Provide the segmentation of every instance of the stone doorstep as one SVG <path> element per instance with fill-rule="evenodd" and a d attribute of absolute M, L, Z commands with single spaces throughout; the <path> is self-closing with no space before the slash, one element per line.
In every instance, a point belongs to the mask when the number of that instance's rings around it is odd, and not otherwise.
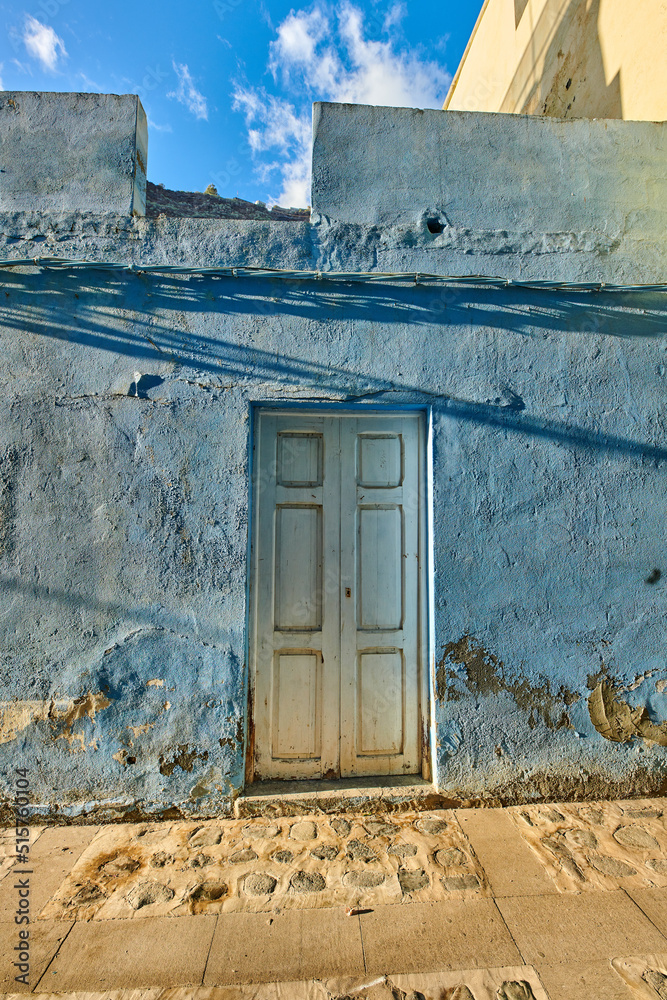
<path fill-rule="evenodd" d="M 410 774 L 407 778 L 392 776 L 386 779 L 375 777 L 365 779 L 321 781 L 276 781 L 251 783 L 236 799 L 234 805 L 234 818 L 270 817 L 344 813 L 383 813 L 456 808 L 462 804 L 438 793 L 432 783 Z"/>

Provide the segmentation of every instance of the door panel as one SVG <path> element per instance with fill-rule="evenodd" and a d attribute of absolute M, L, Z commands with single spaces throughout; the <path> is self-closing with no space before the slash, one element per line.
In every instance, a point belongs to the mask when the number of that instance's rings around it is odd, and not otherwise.
<path fill-rule="evenodd" d="M 357 706 L 358 710 L 357 755 L 394 756 L 403 754 L 404 718 L 404 675 L 402 650 L 393 649 L 375 650 L 360 650 L 358 664 L 358 677 Z"/>
<path fill-rule="evenodd" d="M 278 505 L 275 514 L 275 628 L 279 630 L 320 630 L 322 622 L 321 580 L 322 560 L 322 511 L 321 506 L 301 505 Z"/>
<path fill-rule="evenodd" d="M 420 709 L 419 688 L 420 635 L 419 628 L 419 539 L 420 485 L 419 422 L 416 416 L 363 416 L 345 418 L 341 423 L 341 577 L 351 577 L 353 599 L 341 597 L 341 775 L 418 773 L 421 762 L 418 734 Z M 375 652 L 366 652 L 372 642 Z M 372 681 L 364 680 L 364 669 Z"/>
<path fill-rule="evenodd" d="M 399 486 L 402 482 L 402 439 L 400 435 L 359 434 L 357 440 L 358 444 L 357 483 L 361 486 L 384 488 Z"/>
<path fill-rule="evenodd" d="M 276 758 L 321 758 L 321 654 L 317 651 L 297 650 L 290 652 L 281 652 L 275 654 L 272 695 L 273 710 L 272 729 L 272 755 Z"/>
<path fill-rule="evenodd" d="M 402 512 L 399 506 L 372 506 L 365 505 L 358 508 L 358 623 L 359 629 L 399 629 L 402 624 L 403 596 L 403 545 Z"/>
<path fill-rule="evenodd" d="M 322 486 L 322 451 L 323 439 L 321 434 L 292 434 L 280 433 L 278 437 L 277 478 L 278 485 L 289 486 Z"/>
<path fill-rule="evenodd" d="M 255 452 L 255 501 L 253 531 L 253 628 L 251 635 L 254 688 L 255 749 L 254 764 L 256 779 L 418 773 L 422 762 L 419 742 L 421 634 L 420 630 L 422 563 L 419 549 L 423 483 L 420 421 L 417 415 L 303 413 L 267 411 L 258 413 Z"/>
<path fill-rule="evenodd" d="M 314 777 L 339 773 L 339 732 L 324 720 L 338 719 L 340 694 L 338 586 L 331 586 L 333 569 L 338 563 L 339 525 L 336 513 L 340 489 L 340 463 L 330 418 L 302 415 L 286 416 L 265 410 L 258 418 L 255 451 L 252 600 L 254 608 L 254 627 L 251 635 L 254 688 L 253 715 L 255 726 L 254 779 Z"/>

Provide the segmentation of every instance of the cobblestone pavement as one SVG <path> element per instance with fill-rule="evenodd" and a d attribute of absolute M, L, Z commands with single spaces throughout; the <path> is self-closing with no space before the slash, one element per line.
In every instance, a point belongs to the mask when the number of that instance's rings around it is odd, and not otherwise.
<path fill-rule="evenodd" d="M 421 1000 L 667 1000 L 667 799 L 618 802 L 534 805 L 505 809 L 409 811 L 378 815 L 359 813 L 179 822 L 32 828 L 30 850 L 30 933 L 27 945 L 15 921 L 21 880 L 14 859 L 14 830 L 0 831 L 0 988 L 5 994 L 70 995 L 86 1000 L 338 1000 Z M 15 981 L 20 956 L 29 963 L 28 984 Z"/>
<path fill-rule="evenodd" d="M 332 906 L 364 907 L 383 904 L 489 895 L 484 875 L 453 813 L 405 813 L 391 818 L 353 815 L 332 817 L 312 816 L 267 821 L 256 819 L 107 827 L 99 831 L 41 914 L 45 918 L 105 919 L 229 911 L 262 911 L 289 908 Z"/>

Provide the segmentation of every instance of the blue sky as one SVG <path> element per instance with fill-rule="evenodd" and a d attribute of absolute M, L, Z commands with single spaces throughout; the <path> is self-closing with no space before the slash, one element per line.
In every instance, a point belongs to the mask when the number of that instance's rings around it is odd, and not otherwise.
<path fill-rule="evenodd" d="M 297 6 L 281 0 L 195 0 L 189 3 L 163 0 L 160 4 L 126 0 L 99 3 L 81 0 L 0 0 L 0 89 L 139 93 L 149 119 L 148 179 L 178 190 L 202 190 L 213 182 L 221 195 L 295 206 L 308 204 L 311 105 L 314 100 L 440 108 L 480 9 L 483 0 L 411 0 L 343 0 L 334 4 L 321 0 Z"/>

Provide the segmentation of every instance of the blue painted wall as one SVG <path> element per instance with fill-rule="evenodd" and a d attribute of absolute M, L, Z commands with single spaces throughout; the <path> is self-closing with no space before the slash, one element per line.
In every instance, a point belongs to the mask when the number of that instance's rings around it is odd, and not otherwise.
<path fill-rule="evenodd" d="M 667 302 L 657 292 L 628 295 L 465 289 L 441 291 L 385 285 L 326 285 L 266 280 L 4 272 L 2 276 L 2 588 L 3 780 L 8 790 L 15 764 L 30 768 L 35 801 L 44 811 L 104 815 L 120 812 L 210 814 L 228 810 L 243 782 L 249 417 L 252 402 L 290 400 L 427 404 L 433 419 L 434 584 L 437 787 L 450 798 L 518 800 L 523 797 L 642 792 L 662 787 L 666 751 L 637 735 L 615 744 L 595 730 L 587 705 L 591 690 L 607 676 L 630 706 L 645 706 L 655 723 L 667 719 L 665 633 L 665 459 L 664 414 Z"/>
<path fill-rule="evenodd" d="M 428 670 L 435 700 L 434 781 L 444 796 L 464 802 L 635 795 L 662 791 L 667 773 L 666 479 L 667 295 L 652 290 L 624 293 L 477 287 L 158 275 L 25 268 L 0 271 L 0 799 L 11 798 L 15 766 L 28 767 L 36 812 L 103 819 L 131 815 L 214 815 L 228 812 L 243 785 L 248 668 L 246 656 L 250 423 L 253 404 L 289 402 L 427 407 L 433 426 L 433 657 Z M 426 211 L 415 202 L 395 220 L 385 198 L 381 224 L 316 213 L 312 224 L 128 218 L 68 212 L 48 217 L 22 212 L 0 214 L 0 258 L 56 254 L 70 259 L 189 264 L 250 264 L 299 269 L 503 274 L 508 277 L 641 282 L 660 278 L 665 249 L 655 242 L 661 208 L 648 181 L 637 195 L 641 210 L 604 214 L 604 184 L 596 184 L 597 215 L 568 207 L 568 229 L 558 230 L 553 210 L 539 226 L 540 197 L 523 177 L 530 195 L 526 218 L 497 218 L 485 228 L 482 205 L 460 220 L 445 200 Z M 503 116 L 483 116 L 486 124 L 503 142 Z M 623 122 L 614 124 L 614 150 L 622 140 Z M 609 183 L 610 198 L 618 210 L 618 185 Z"/>

